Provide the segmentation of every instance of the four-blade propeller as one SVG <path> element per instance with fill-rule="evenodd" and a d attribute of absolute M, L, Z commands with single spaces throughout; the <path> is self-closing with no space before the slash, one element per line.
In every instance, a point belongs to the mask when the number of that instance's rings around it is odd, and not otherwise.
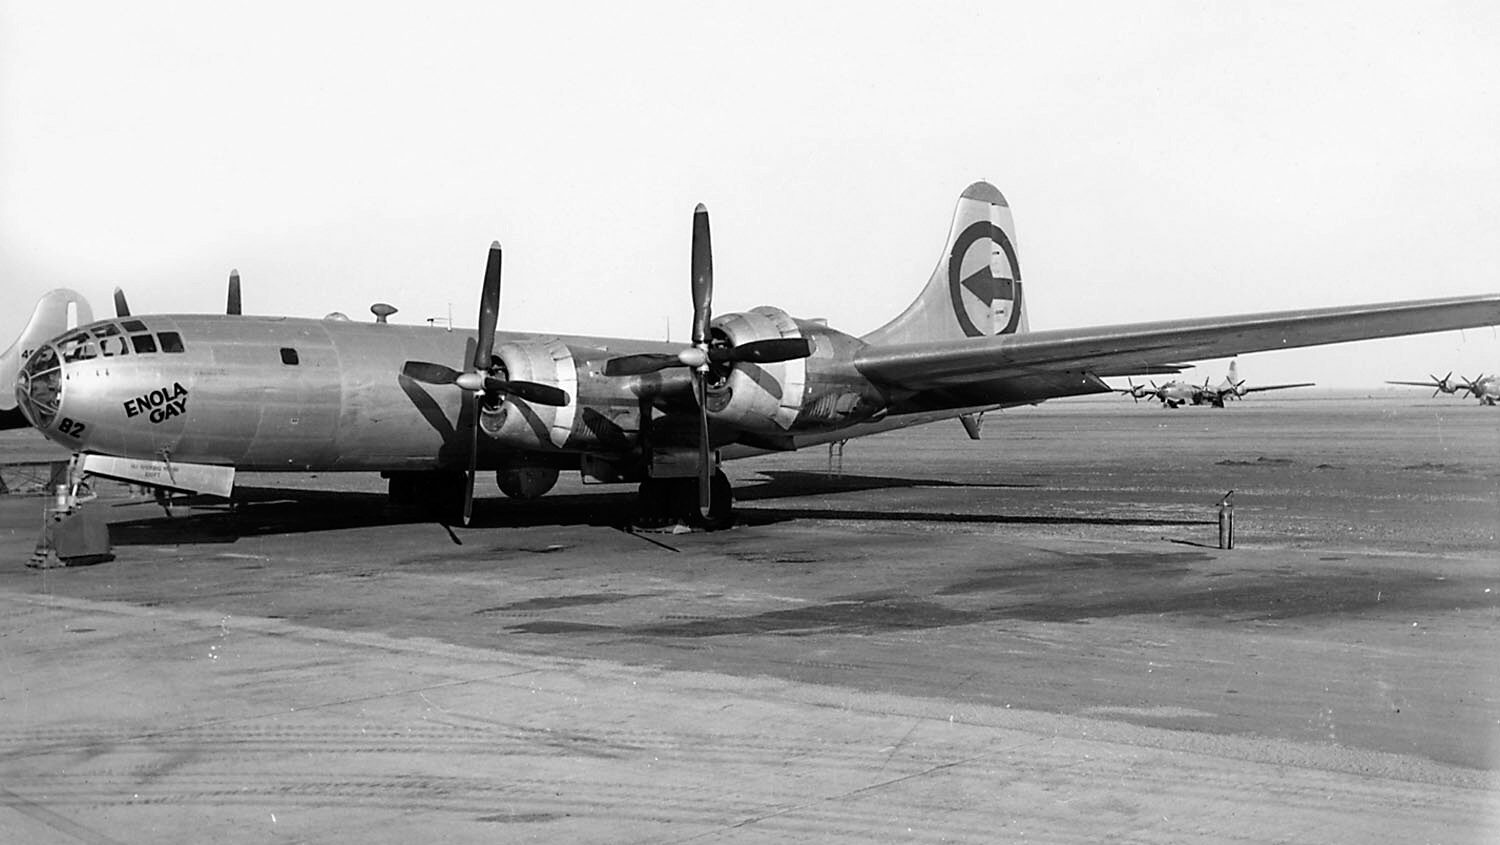
<path fill-rule="evenodd" d="M 699 410 L 698 443 L 699 453 L 698 502 L 700 514 L 708 520 L 712 507 L 712 475 L 714 470 L 709 429 L 709 413 L 707 405 L 708 377 L 713 368 L 731 366 L 738 363 L 767 364 L 809 357 L 812 349 L 805 338 L 774 338 L 733 345 L 711 336 L 713 279 L 712 256 L 709 214 L 701 202 L 694 210 L 691 253 L 691 294 L 693 309 L 691 345 L 675 353 L 642 353 L 615 357 L 606 362 L 603 371 L 606 376 L 629 376 L 646 374 L 674 367 L 686 367 L 692 372 L 692 390 Z"/>
<path fill-rule="evenodd" d="M 492 243 L 488 257 L 481 296 L 478 332 L 472 359 L 465 362 L 466 370 L 459 371 L 445 365 L 430 362 L 406 361 L 401 374 L 417 382 L 434 385 L 454 385 L 471 394 L 469 413 L 460 413 L 461 436 L 467 445 L 468 459 L 463 506 L 463 524 L 468 524 L 472 511 L 473 491 L 479 445 L 478 417 L 482 411 L 497 412 L 508 397 L 541 405 L 566 406 L 570 400 L 567 392 L 551 385 L 509 379 L 502 362 L 493 352 L 499 307 L 502 251 L 497 240 Z"/>
<path fill-rule="evenodd" d="M 1149 388 L 1145 385 L 1138 385 L 1134 384 L 1133 379 L 1127 378 L 1129 389 L 1116 389 L 1116 392 L 1131 395 L 1134 402 L 1138 403 L 1140 399 L 1153 395 L 1157 391 L 1153 381 Z"/>

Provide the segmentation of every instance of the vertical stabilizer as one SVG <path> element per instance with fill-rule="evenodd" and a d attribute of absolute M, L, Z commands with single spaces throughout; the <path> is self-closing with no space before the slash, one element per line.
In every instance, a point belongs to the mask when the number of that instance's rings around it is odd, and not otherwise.
<path fill-rule="evenodd" d="M 1027 331 L 1015 230 L 1010 208 L 1000 191 L 983 180 L 970 185 L 960 196 L 942 257 L 927 284 L 916 299 L 900 316 L 862 338 L 873 346 L 980 337 Z"/>
<path fill-rule="evenodd" d="M 0 355 L 0 428 L 17 428 L 29 425 L 19 411 L 15 390 L 16 378 L 24 362 L 39 345 L 77 326 L 93 322 L 92 311 L 87 301 L 78 293 L 65 289 L 55 289 L 44 294 L 38 303 L 32 317 L 16 341 Z"/>

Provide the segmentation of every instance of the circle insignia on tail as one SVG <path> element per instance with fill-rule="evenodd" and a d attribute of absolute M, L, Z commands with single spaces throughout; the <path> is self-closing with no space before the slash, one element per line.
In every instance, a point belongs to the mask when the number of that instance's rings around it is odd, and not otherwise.
<path fill-rule="evenodd" d="M 1014 332 L 1020 320 L 1022 295 L 1021 275 L 1015 249 L 1003 229 L 987 219 L 968 226 L 954 241 L 948 260 L 950 295 L 958 325 L 967 336 L 977 337 Z M 1008 265 L 1008 277 L 995 275 L 993 258 L 997 249 L 1004 254 Z M 967 273 L 965 267 L 965 258 L 969 259 Z"/>

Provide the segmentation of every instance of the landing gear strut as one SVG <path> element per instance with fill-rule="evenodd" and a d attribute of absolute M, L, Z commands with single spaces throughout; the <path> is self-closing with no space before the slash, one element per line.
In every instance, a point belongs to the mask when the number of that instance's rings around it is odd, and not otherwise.
<path fill-rule="evenodd" d="M 722 470 L 716 470 L 711 477 L 711 509 L 706 518 L 699 512 L 697 477 L 665 478 L 649 478 L 641 482 L 639 489 L 639 508 L 637 523 L 644 528 L 657 528 L 679 524 L 709 530 L 725 528 L 732 524 L 733 492 L 729 481 Z"/>

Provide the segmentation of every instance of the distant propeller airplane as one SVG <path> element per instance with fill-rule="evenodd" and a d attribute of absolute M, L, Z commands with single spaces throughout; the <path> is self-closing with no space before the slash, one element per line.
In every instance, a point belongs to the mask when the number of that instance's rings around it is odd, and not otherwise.
<path fill-rule="evenodd" d="M 1315 383 L 1294 383 L 1245 387 L 1246 380 L 1239 378 L 1236 361 L 1231 361 L 1225 379 L 1219 385 L 1211 387 L 1206 384 L 1200 393 L 1197 404 L 1209 404 L 1223 409 L 1227 400 L 1240 399 L 1252 393 L 1316 386 Z"/>
<path fill-rule="evenodd" d="M 1403 381 L 1387 381 L 1386 384 L 1428 387 L 1434 387 L 1433 398 L 1441 394 L 1454 394 L 1462 390 L 1485 405 L 1493 406 L 1500 402 L 1500 375 L 1487 376 L 1483 374 L 1472 380 L 1461 377 L 1457 382 L 1452 379 L 1453 373 L 1451 371 L 1440 379 L 1433 375 L 1431 382 Z"/>
<path fill-rule="evenodd" d="M 1130 395 L 1136 401 L 1148 397 L 1158 399 L 1164 407 L 1175 409 L 1185 404 L 1206 405 L 1223 408 L 1227 400 L 1243 398 L 1248 393 L 1314 386 L 1314 383 L 1301 383 L 1246 387 L 1244 379 L 1239 378 L 1236 361 L 1231 361 L 1226 378 L 1218 386 L 1210 386 L 1206 379 L 1202 386 L 1175 380 L 1158 386 L 1152 381 L 1149 387 L 1135 384 L 1132 380 L 1128 380 L 1129 387 L 1125 389 L 1115 388 L 1115 392 Z"/>
<path fill-rule="evenodd" d="M 492 243 L 481 289 L 477 331 L 388 323 L 391 306 L 375 304 L 375 322 L 243 315 L 233 291 L 225 314 L 131 314 L 120 294 L 118 314 L 39 343 L 16 377 L 16 396 L 28 421 L 49 438 L 80 454 L 82 472 L 175 491 L 231 495 L 237 471 L 381 472 L 396 502 L 440 503 L 448 521 L 469 522 L 477 472 L 493 471 L 503 494 L 525 498 L 545 494 L 565 469 L 594 482 L 639 483 L 637 516 L 644 522 L 719 526 L 731 522 L 732 489 L 720 466 L 724 460 L 845 440 L 886 430 L 1067 396 L 1108 393 L 1104 378 L 1180 373 L 1183 360 L 1500 324 L 1500 294 L 1084 328 L 1029 331 L 1011 209 L 997 188 L 980 181 L 962 192 L 940 264 L 912 304 L 892 321 L 860 337 L 770 307 L 714 316 L 709 215 L 701 205 L 694 211 L 690 262 L 691 344 L 499 331 L 501 248 Z"/>
<path fill-rule="evenodd" d="M 1441 394 L 1454 394 L 1462 391 L 1479 400 L 1481 404 L 1493 406 L 1500 402 L 1500 375 L 1487 375 L 1482 374 L 1474 379 L 1461 378 L 1454 382 L 1451 371 L 1440 380 L 1434 375 L 1431 382 L 1401 381 L 1387 381 L 1388 384 L 1428 387 L 1434 387 L 1433 398 Z"/>
<path fill-rule="evenodd" d="M 1125 389 L 1113 388 L 1116 393 L 1129 394 L 1136 403 L 1143 398 L 1156 398 L 1164 408 L 1175 409 L 1185 404 L 1200 404 L 1198 398 L 1203 388 L 1181 380 L 1170 380 L 1158 386 L 1153 380 L 1148 385 L 1136 385 L 1132 379 L 1128 379 L 1129 388 Z"/>

